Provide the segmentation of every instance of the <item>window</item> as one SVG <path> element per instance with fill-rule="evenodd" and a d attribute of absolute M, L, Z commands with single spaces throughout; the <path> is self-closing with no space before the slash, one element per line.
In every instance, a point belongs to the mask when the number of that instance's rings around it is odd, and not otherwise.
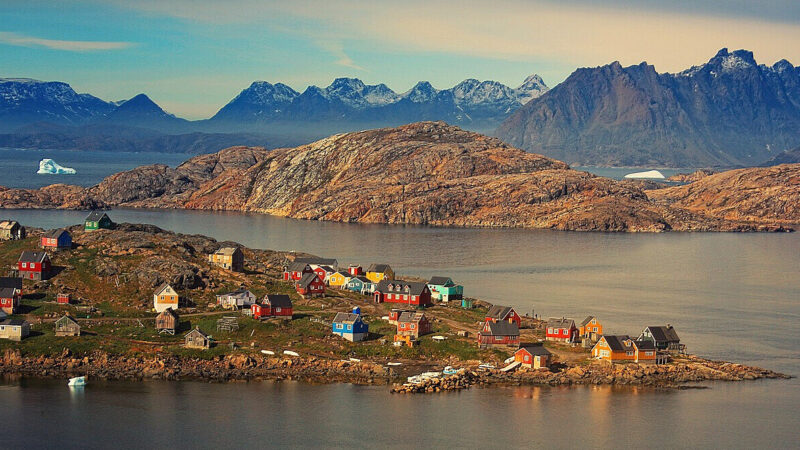
<path fill-rule="evenodd" d="M 281 308 L 279 307 L 278 306 L 275 310 L 276 314 L 278 312 L 281 312 Z"/>
<path fill-rule="evenodd" d="M 547 331 L 548 334 L 553 334 L 553 330 L 552 328 L 548 328 Z"/>
<path fill-rule="evenodd" d="M 634 354 L 634 352 L 632 351 L 627 351 L 626 354 L 628 356 L 633 356 Z"/>
<path fill-rule="evenodd" d="M 22 264 L 22 268 L 26 268 L 27 267 L 27 263 L 23 262 Z"/>
<path fill-rule="evenodd" d="M 415 329 L 415 324 L 411 324 L 411 328 L 412 330 Z"/>
<path fill-rule="evenodd" d="M 343 328 L 343 324 L 339 323 L 340 324 L 336 324 L 336 328 L 338 329 L 342 329 Z"/>
<path fill-rule="evenodd" d="M 645 354 L 647 356 L 652 356 L 653 354 L 653 352 L 651 351 L 646 351 Z"/>
<path fill-rule="evenodd" d="M 531 361 L 530 360 L 530 356 L 529 355 L 525 355 L 524 357 L 524 361 L 527 362 Z"/>

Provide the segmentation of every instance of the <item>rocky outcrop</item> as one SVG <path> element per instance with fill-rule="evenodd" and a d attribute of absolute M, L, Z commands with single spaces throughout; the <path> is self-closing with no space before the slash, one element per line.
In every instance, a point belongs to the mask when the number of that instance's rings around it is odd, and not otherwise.
<path fill-rule="evenodd" d="M 679 183 L 689 183 L 697 181 L 718 172 L 708 169 L 699 169 L 694 172 L 690 173 L 682 173 L 671 176 L 666 179 L 667 181 Z"/>
<path fill-rule="evenodd" d="M 510 227 L 589 231 L 741 230 L 775 229 L 775 218 L 749 217 L 744 223 L 680 207 L 667 202 L 654 202 L 637 183 L 617 181 L 570 169 L 566 164 L 508 146 L 497 139 L 470 132 L 438 122 L 423 122 L 399 127 L 336 135 L 301 147 L 268 151 L 261 148 L 234 147 L 211 155 L 198 156 L 173 169 L 162 165 L 145 166 L 109 177 L 89 189 L 59 185 L 37 190 L 8 189 L 0 191 L 0 205 L 6 208 L 76 208 L 112 206 L 247 211 L 306 219 L 350 222 L 485 227 Z"/>

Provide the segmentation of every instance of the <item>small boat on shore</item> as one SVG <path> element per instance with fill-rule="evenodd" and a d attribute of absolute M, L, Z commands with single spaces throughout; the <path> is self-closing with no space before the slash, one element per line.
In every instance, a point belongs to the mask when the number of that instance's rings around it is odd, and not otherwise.
<path fill-rule="evenodd" d="M 299 354 L 293 351 L 288 350 L 284 350 L 283 354 L 290 356 L 297 357 L 301 356 Z"/>
<path fill-rule="evenodd" d="M 442 376 L 442 372 L 423 372 L 420 376 L 424 379 L 434 378 L 438 378 Z"/>
<path fill-rule="evenodd" d="M 447 366 L 443 369 L 442 373 L 446 375 L 451 375 L 456 374 L 462 369 L 458 369 L 451 367 L 453 366 Z"/>
<path fill-rule="evenodd" d="M 420 375 L 414 375 L 416 376 L 411 376 L 407 378 L 407 381 L 412 384 L 418 384 L 422 383 L 423 379 Z"/>
<path fill-rule="evenodd" d="M 399 362 L 398 362 L 387 362 L 386 365 L 389 366 L 398 366 L 403 364 Z"/>
<path fill-rule="evenodd" d="M 78 377 L 70 378 L 68 382 L 68 386 L 75 387 L 80 386 L 84 386 L 86 385 L 86 381 L 85 376 L 82 376 Z"/>
<path fill-rule="evenodd" d="M 361 360 L 357 358 L 351 358 L 353 357 L 349 358 L 349 361 L 354 362 L 361 362 Z"/>
<path fill-rule="evenodd" d="M 271 355 L 269 356 L 275 355 L 275 352 L 267 350 L 261 350 L 261 353 L 267 355 Z"/>

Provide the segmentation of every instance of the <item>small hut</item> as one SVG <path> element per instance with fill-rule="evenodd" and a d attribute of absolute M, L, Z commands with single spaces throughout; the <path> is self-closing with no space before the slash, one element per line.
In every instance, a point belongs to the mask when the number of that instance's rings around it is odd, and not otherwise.
<path fill-rule="evenodd" d="M 210 347 L 211 338 L 206 334 L 197 328 L 195 328 L 185 335 L 185 348 L 204 349 L 209 349 Z"/>
<path fill-rule="evenodd" d="M 57 294 L 57 303 L 60 304 L 70 304 L 71 302 L 71 297 L 69 293 L 61 293 Z"/>
<path fill-rule="evenodd" d="M 155 321 L 156 330 L 160 333 L 164 333 L 174 335 L 178 327 L 179 321 L 179 316 L 172 308 L 168 308 L 157 315 Z"/>
<path fill-rule="evenodd" d="M 55 323 L 55 336 L 80 336 L 80 326 L 75 319 L 68 315 L 64 315 L 59 319 Z"/>

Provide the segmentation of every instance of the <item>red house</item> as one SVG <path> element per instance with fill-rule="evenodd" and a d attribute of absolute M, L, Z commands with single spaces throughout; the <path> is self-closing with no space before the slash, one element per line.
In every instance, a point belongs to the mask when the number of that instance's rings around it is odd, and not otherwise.
<path fill-rule="evenodd" d="M 356 276 L 364 275 L 363 267 L 359 265 L 354 265 L 350 264 L 348 268 L 348 272 L 351 276 L 355 277 Z"/>
<path fill-rule="evenodd" d="M 7 314 L 15 314 L 20 302 L 20 295 L 19 291 L 13 288 L 9 287 L 0 288 L 0 309 Z"/>
<path fill-rule="evenodd" d="M 255 303 L 251 305 L 251 310 L 255 319 L 265 319 L 271 317 L 292 318 L 293 312 L 293 306 L 291 300 L 288 295 L 283 295 L 267 294 L 260 303 Z"/>
<path fill-rule="evenodd" d="M 33 280 L 43 280 L 48 278 L 50 274 L 51 266 L 50 258 L 46 252 L 28 251 L 23 251 L 19 258 L 17 267 L 20 277 Z"/>
<path fill-rule="evenodd" d="M 69 304 L 71 299 L 70 294 L 66 293 L 61 293 L 57 294 L 57 303 L 60 304 Z"/>
<path fill-rule="evenodd" d="M 300 280 L 295 283 L 295 287 L 298 294 L 305 298 L 308 297 L 323 296 L 325 292 L 325 283 L 313 271 L 310 273 L 306 273 Z"/>
<path fill-rule="evenodd" d="M 314 266 L 313 271 L 324 283 L 329 276 L 336 272 L 333 268 L 329 266 L 321 265 L 323 266 Z"/>
<path fill-rule="evenodd" d="M 297 281 L 301 279 L 305 274 L 310 273 L 314 273 L 313 269 L 311 268 L 309 264 L 295 262 L 284 269 L 283 279 L 286 281 Z"/>
<path fill-rule="evenodd" d="M 41 240 L 41 247 L 45 249 L 59 250 L 62 249 L 70 249 L 72 246 L 72 239 L 70 234 L 66 230 L 60 229 L 56 229 L 42 235 Z"/>
<path fill-rule="evenodd" d="M 408 282 L 396 280 L 383 280 L 379 282 L 374 294 L 374 301 L 377 303 L 399 303 L 416 306 L 427 306 L 432 305 L 431 293 L 426 282 Z"/>
<path fill-rule="evenodd" d="M 432 332 L 432 327 L 431 323 L 424 314 L 425 313 L 414 311 L 407 311 L 400 314 L 397 321 L 397 330 L 396 334 L 402 336 L 411 336 L 415 338 Z"/>
<path fill-rule="evenodd" d="M 396 325 L 402 313 L 406 312 L 410 312 L 410 310 L 403 309 L 399 308 L 392 308 L 389 313 L 388 316 L 389 320 L 387 321 L 391 324 L 395 324 Z"/>
<path fill-rule="evenodd" d="M 503 321 L 494 322 L 492 321 L 486 321 L 483 326 L 482 330 L 478 334 L 478 343 L 481 348 L 485 348 L 497 345 L 518 346 L 520 341 L 519 332 L 519 328 L 515 323 Z"/>
<path fill-rule="evenodd" d="M 493 322 L 504 321 L 511 323 L 515 323 L 519 328 L 521 324 L 521 318 L 512 307 L 496 305 L 493 305 L 489 310 L 484 320 Z"/>
<path fill-rule="evenodd" d="M 579 331 L 573 319 L 565 318 L 550 318 L 546 325 L 546 340 L 566 343 L 575 342 Z"/>

